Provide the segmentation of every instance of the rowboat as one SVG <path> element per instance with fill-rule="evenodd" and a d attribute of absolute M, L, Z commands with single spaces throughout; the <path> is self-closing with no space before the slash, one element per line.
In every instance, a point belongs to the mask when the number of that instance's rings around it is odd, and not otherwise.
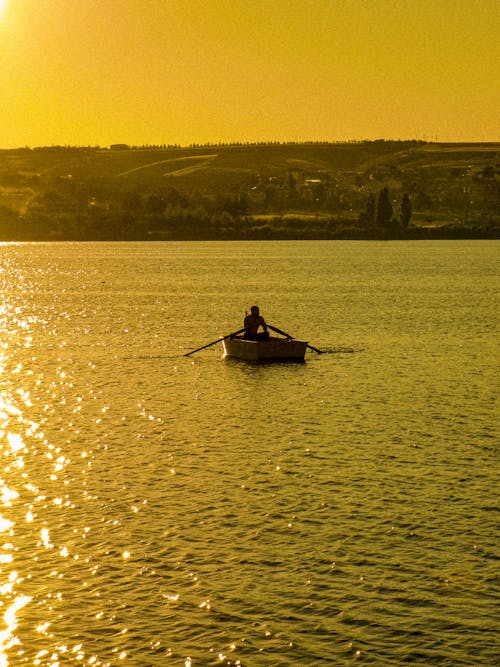
<path fill-rule="evenodd" d="M 308 343 L 294 339 L 271 337 L 267 340 L 257 341 L 251 340 L 247 340 L 240 336 L 231 336 L 222 340 L 224 351 L 224 357 L 231 357 L 249 361 L 261 361 L 265 362 L 278 361 L 288 361 L 303 362 Z"/>

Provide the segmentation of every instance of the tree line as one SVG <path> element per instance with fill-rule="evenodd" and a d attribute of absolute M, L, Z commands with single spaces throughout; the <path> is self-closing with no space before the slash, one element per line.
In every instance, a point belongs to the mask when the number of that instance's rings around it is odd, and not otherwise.
<path fill-rule="evenodd" d="M 108 199 L 87 199 L 87 194 L 66 184 L 66 188 L 47 190 L 35 196 L 22 216 L 0 206 L 0 238 L 4 240 L 208 240 L 229 239 L 302 239 L 371 238 L 403 237 L 411 229 L 412 205 L 409 193 L 403 193 L 398 209 L 395 213 L 388 186 L 383 188 L 377 193 L 369 193 L 366 208 L 356 216 L 341 213 L 316 215 L 272 212 L 261 215 L 251 212 L 246 194 L 208 196 L 195 193 L 188 195 L 173 188 L 160 192 L 143 193 L 137 190 L 125 190 Z M 415 229 L 409 237 L 417 235 Z"/>
<path fill-rule="evenodd" d="M 475 237 L 478 230 L 451 228 L 440 232 L 427 230 L 412 225 L 412 201 L 408 192 L 403 193 L 397 210 L 387 186 L 367 195 L 366 208 L 354 216 L 351 212 L 340 211 L 334 214 L 303 212 L 296 213 L 269 211 L 261 213 L 253 211 L 246 194 L 222 195 L 210 196 L 198 193 L 185 194 L 171 187 L 161 191 L 146 192 L 125 189 L 120 192 L 107 192 L 105 186 L 96 198 L 90 197 L 87 187 L 66 181 L 57 188 L 52 188 L 39 192 L 21 215 L 4 206 L 0 206 L 0 240 L 34 241 L 67 240 L 87 241 L 156 240 L 320 239 L 435 238 Z M 497 230 L 476 236 L 498 238 Z M 98 191 L 94 186 L 90 191 Z"/>

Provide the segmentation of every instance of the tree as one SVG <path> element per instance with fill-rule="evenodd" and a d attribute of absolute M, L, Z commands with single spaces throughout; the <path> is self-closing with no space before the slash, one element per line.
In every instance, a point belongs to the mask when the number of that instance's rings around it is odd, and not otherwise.
<path fill-rule="evenodd" d="M 408 193 L 404 193 L 402 198 L 400 214 L 400 218 L 402 227 L 407 229 L 411 220 L 412 212 L 412 207 L 409 195 Z"/>
<path fill-rule="evenodd" d="M 16 227 L 18 220 L 18 214 L 6 206 L 0 204 L 0 240 L 11 240 L 15 238 L 16 232 Z"/>
<path fill-rule="evenodd" d="M 385 227 L 390 225 L 392 218 L 393 212 L 393 208 L 389 198 L 389 192 L 387 187 L 384 187 L 380 192 L 378 197 L 376 215 L 376 221 L 379 226 Z"/>
<path fill-rule="evenodd" d="M 367 200 L 365 216 L 367 222 L 371 227 L 375 223 L 376 217 L 376 198 L 374 193 L 370 193 Z"/>
<path fill-rule="evenodd" d="M 482 173 L 482 177 L 485 179 L 494 179 L 495 177 L 495 169 L 493 165 L 488 165 L 483 168 Z"/>
<path fill-rule="evenodd" d="M 161 215 L 165 211 L 166 205 L 166 201 L 160 196 L 154 194 L 150 194 L 146 201 L 146 213 L 154 215 Z"/>
<path fill-rule="evenodd" d="M 138 211 L 142 210 L 143 206 L 143 200 L 141 194 L 138 192 L 126 191 L 123 197 L 122 206 L 123 210 L 133 213 L 137 213 Z"/>

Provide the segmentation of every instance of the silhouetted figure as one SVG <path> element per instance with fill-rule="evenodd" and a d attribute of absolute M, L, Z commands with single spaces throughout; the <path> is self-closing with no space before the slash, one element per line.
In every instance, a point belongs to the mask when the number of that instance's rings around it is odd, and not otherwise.
<path fill-rule="evenodd" d="M 252 306 L 250 315 L 246 315 L 244 322 L 245 333 L 244 338 L 248 340 L 269 340 L 269 334 L 266 323 L 263 317 L 260 315 L 258 306 Z M 259 327 L 262 327 L 263 331 L 261 332 L 258 331 Z"/>

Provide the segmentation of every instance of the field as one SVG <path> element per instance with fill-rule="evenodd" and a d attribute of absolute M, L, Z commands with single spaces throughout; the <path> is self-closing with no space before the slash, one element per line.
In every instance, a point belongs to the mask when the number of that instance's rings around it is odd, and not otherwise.
<path fill-rule="evenodd" d="M 500 144 L 446 144 L 415 142 L 378 141 L 354 143 L 267 144 L 151 147 L 48 147 L 0 151 L 0 240 L 226 238 L 417 238 L 424 236 L 498 238 L 500 223 Z M 392 211 L 385 222 L 377 215 L 377 200 L 386 187 Z M 410 220 L 401 213 L 403 196 L 411 203 Z"/>

